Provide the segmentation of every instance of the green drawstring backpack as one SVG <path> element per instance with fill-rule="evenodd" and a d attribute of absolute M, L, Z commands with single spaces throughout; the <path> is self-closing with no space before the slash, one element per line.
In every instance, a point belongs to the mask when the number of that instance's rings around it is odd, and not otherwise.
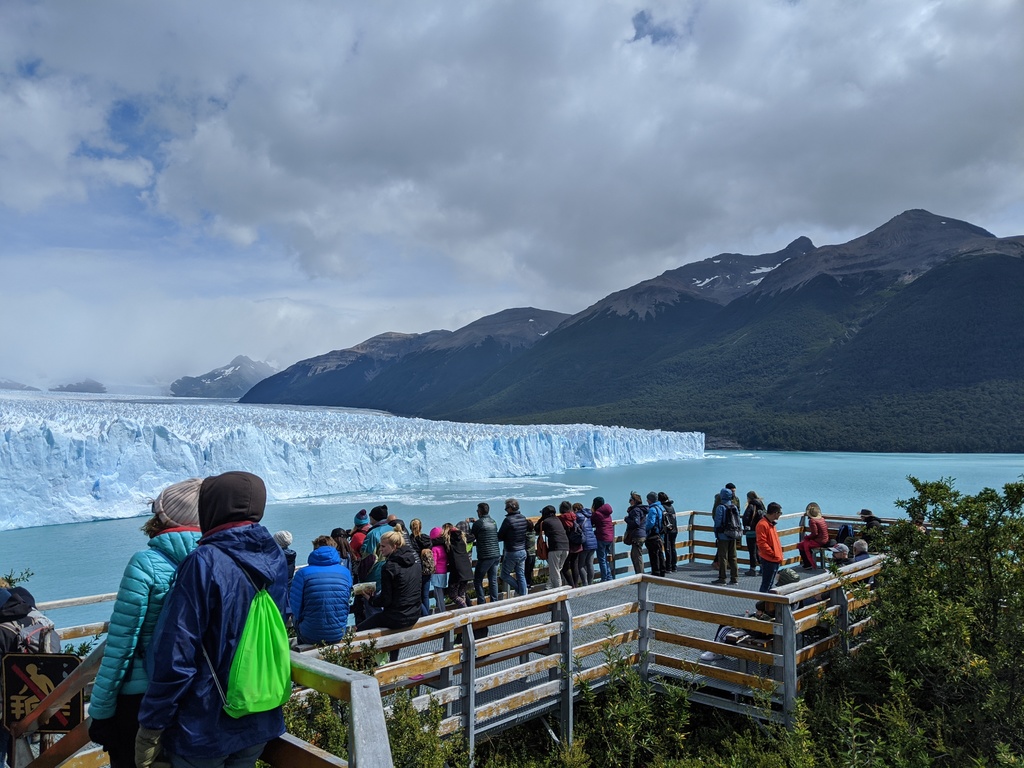
<path fill-rule="evenodd" d="M 223 703 L 223 709 L 229 716 L 236 718 L 277 708 L 289 699 L 291 691 L 290 647 L 286 628 L 279 610 L 264 586 L 256 589 L 231 665 L 226 694 L 220 683 L 204 645 L 203 651 L 212 672 L 214 681 Z M 247 579 L 256 586 L 246 572 Z"/>

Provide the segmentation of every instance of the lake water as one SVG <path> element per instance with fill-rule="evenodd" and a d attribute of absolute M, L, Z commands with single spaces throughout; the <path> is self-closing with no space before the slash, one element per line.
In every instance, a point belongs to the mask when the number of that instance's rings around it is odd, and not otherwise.
<path fill-rule="evenodd" d="M 1024 454 L 890 454 L 711 451 L 702 459 L 593 470 L 575 470 L 551 476 L 424 486 L 378 496 L 363 494 L 335 497 L 328 503 L 270 504 L 263 522 L 271 530 L 291 530 L 301 563 L 309 553 L 311 539 L 338 526 L 350 528 L 356 511 L 383 503 L 407 522 L 418 516 L 426 528 L 473 515 L 478 501 L 488 501 L 500 522 L 504 498 L 519 497 L 525 514 L 536 514 L 543 505 L 566 499 L 589 504 L 595 495 L 604 496 L 620 517 L 630 491 L 664 490 L 676 501 L 676 510 L 709 510 L 715 493 L 727 482 L 734 482 L 742 494 L 753 488 L 768 502 L 778 501 L 786 512 L 800 512 L 809 501 L 818 501 L 826 515 L 853 515 L 866 506 L 883 518 L 900 515 L 894 500 L 911 497 L 913 490 L 906 478 L 910 474 L 922 480 L 953 478 L 960 492 L 975 493 L 985 487 L 999 488 L 1024 476 Z M 39 602 L 115 591 L 130 554 L 145 547 L 145 536 L 138 530 L 145 518 L 126 519 L 48 526 L 0 532 L 0 573 L 30 568 L 34 575 L 26 584 Z M 51 616 L 60 627 L 108 619 L 110 603 L 55 611 Z"/>

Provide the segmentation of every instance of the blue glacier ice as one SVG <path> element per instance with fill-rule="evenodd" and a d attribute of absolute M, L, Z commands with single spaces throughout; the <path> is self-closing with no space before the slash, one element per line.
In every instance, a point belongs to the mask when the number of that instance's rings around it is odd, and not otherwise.
<path fill-rule="evenodd" d="M 146 512 L 146 502 L 168 484 L 185 478 L 244 468 L 264 478 L 271 501 L 294 500 L 362 491 L 385 491 L 468 480 L 538 476 L 578 468 L 598 468 L 704 457 L 704 434 L 642 430 L 588 425 L 510 426 L 454 423 L 402 418 L 380 413 L 317 408 L 247 405 L 229 402 L 36 393 L 0 392 L 0 530 L 78 521 L 132 516 Z"/>

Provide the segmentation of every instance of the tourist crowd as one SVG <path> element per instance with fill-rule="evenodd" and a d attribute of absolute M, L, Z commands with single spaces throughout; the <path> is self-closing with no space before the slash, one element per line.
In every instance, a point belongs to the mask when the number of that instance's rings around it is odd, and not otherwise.
<path fill-rule="evenodd" d="M 339 643 L 349 629 L 405 629 L 433 612 L 496 601 L 504 594 L 526 595 L 535 584 L 538 560 L 546 562 L 547 588 L 578 587 L 616 579 L 614 508 L 600 495 L 588 506 L 567 501 L 542 507 L 534 518 L 525 517 L 517 498 L 506 499 L 500 525 L 485 502 L 478 503 L 475 516 L 424 531 L 421 519 L 401 520 L 384 504 L 356 513 L 350 529 L 339 527 L 315 538 L 301 568 L 289 531 L 269 532 L 261 523 L 267 498 L 263 480 L 247 472 L 230 472 L 214 477 L 187 480 L 168 487 L 151 503 L 152 515 L 143 527 L 149 545 L 129 560 L 115 599 L 105 649 L 90 701 L 90 737 L 108 752 L 111 768 L 147 767 L 167 759 L 174 768 L 252 768 L 267 741 L 285 732 L 280 700 L 240 709 L 232 698 L 239 685 L 236 657 L 249 652 L 245 637 L 261 605 L 282 627 L 265 629 L 268 638 L 283 637 L 287 656 L 287 625 L 295 647 Z M 749 490 L 742 511 L 734 483 L 729 483 L 715 496 L 712 515 L 718 585 L 738 585 L 740 542 L 746 546 L 747 576 L 761 575 L 760 592 L 771 591 L 785 559 L 776 526 L 783 509 Z M 662 577 L 678 570 L 677 543 L 679 524 L 673 500 L 666 492 L 631 493 L 625 502 L 623 542 L 635 573 L 645 573 L 645 550 L 651 574 Z M 868 510 L 861 510 L 862 530 L 843 526 L 833 538 L 818 503 L 806 505 L 807 535 L 797 544 L 803 568 L 813 569 L 817 550 L 828 549 L 836 562 L 866 558 L 871 538 L 883 523 Z M 3 652 L 57 649 L 18 647 L 25 628 L 48 624 L 26 591 L 0 582 L 0 640 Z M 0 728 L 0 759 L 7 748 L 7 733 Z"/>

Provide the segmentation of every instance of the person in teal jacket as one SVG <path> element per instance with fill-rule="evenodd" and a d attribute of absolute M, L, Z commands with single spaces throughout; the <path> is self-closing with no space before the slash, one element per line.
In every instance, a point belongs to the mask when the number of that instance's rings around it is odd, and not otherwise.
<path fill-rule="evenodd" d="M 195 478 L 169 486 L 152 503 L 153 517 L 141 528 L 150 538 L 148 548 L 134 554 L 125 569 L 114 604 L 103 657 L 95 681 L 89 709 L 90 718 L 89 737 L 108 751 L 111 768 L 135 768 L 135 746 L 139 707 L 148 685 L 144 659 L 166 597 L 173 582 L 178 564 L 195 548 L 200 536 L 198 521 L 198 499 L 202 479 Z"/>

